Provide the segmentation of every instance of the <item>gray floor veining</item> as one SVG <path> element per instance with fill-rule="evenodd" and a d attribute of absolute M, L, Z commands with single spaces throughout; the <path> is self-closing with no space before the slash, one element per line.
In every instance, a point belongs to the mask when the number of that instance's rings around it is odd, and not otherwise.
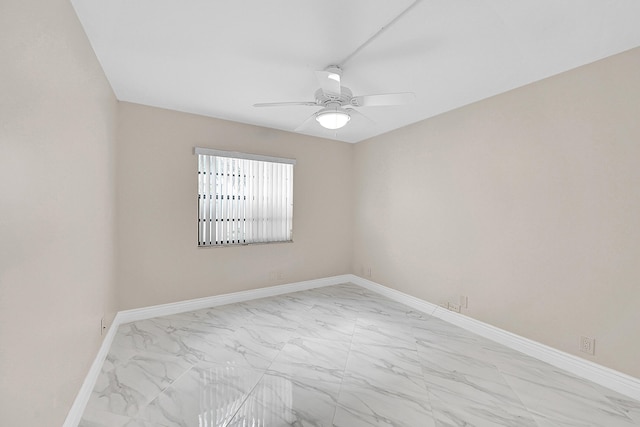
<path fill-rule="evenodd" d="M 120 325 L 79 427 L 180 427 L 379 426 L 543 426 L 640 426 L 640 403 L 583 379 L 352 284 L 345 284 L 129 323 Z"/>

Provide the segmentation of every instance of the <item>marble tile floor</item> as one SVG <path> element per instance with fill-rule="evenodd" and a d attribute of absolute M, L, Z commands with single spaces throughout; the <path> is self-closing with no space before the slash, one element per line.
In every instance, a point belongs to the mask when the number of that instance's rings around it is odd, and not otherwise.
<path fill-rule="evenodd" d="M 533 427 L 568 426 L 640 426 L 640 403 L 583 379 L 350 283 L 130 323 L 120 325 L 79 427 L 226 427 L 335 426 L 343 427 L 380 426 L 529 426 Z"/>

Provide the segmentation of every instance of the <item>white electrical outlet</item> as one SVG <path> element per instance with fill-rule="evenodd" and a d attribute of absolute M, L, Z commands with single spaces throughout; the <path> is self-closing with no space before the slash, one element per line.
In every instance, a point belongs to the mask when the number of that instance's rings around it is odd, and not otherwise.
<path fill-rule="evenodd" d="M 460 304 L 449 303 L 448 306 L 449 310 L 459 313 L 460 313 Z"/>
<path fill-rule="evenodd" d="M 580 351 L 588 354 L 593 355 L 595 354 L 595 338 L 585 337 L 587 336 L 581 336 L 580 339 Z"/>

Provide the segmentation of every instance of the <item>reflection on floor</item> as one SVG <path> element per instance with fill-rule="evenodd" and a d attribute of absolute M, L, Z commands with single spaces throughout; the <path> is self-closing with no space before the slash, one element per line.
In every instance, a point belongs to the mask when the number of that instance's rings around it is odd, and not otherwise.
<path fill-rule="evenodd" d="M 327 426 L 355 427 L 364 426 L 554 426 L 640 426 L 640 403 L 585 380 L 357 286 L 345 284 L 125 324 L 120 326 L 79 426 L 139 427 L 162 426 L 232 427 Z"/>

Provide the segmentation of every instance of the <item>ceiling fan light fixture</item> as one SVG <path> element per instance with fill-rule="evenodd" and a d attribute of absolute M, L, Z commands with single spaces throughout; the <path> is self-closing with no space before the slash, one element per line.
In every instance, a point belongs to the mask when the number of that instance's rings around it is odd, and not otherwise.
<path fill-rule="evenodd" d="M 324 109 L 317 113 L 316 117 L 316 121 L 323 127 L 327 129 L 333 130 L 341 128 L 345 126 L 351 117 L 346 111 L 337 109 Z"/>

